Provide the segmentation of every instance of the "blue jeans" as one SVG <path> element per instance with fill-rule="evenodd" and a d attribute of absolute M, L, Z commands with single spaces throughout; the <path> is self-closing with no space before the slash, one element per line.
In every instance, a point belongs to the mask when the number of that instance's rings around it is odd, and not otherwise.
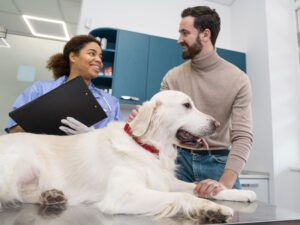
<path fill-rule="evenodd" d="M 218 155 L 206 154 L 208 155 L 193 154 L 186 151 L 182 150 L 178 146 L 178 155 L 176 160 L 176 164 L 177 168 L 176 171 L 176 175 L 178 179 L 188 182 L 192 182 L 199 181 L 206 179 L 212 179 L 218 181 L 223 173 L 227 159 L 228 155 Z M 238 178 L 236 182 L 232 188 L 240 189 L 240 183 Z"/>

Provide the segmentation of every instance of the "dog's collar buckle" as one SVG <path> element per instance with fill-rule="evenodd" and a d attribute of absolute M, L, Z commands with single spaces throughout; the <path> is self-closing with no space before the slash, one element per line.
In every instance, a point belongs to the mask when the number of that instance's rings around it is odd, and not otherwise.
<path fill-rule="evenodd" d="M 151 153 L 158 155 L 159 155 L 159 150 L 157 149 L 153 146 L 146 144 L 141 143 L 139 139 L 135 136 L 133 134 L 130 126 L 127 122 L 124 127 L 124 131 L 130 136 L 131 136 L 133 140 L 146 150 L 150 152 Z"/>

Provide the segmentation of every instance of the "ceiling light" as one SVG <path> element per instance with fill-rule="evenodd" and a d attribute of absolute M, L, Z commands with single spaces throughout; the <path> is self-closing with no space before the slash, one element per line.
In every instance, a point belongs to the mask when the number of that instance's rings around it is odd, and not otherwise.
<path fill-rule="evenodd" d="M 48 38 L 60 40 L 66 40 L 66 41 L 70 39 L 66 26 L 66 23 L 63 21 L 50 19 L 37 17 L 26 15 L 22 15 L 25 21 L 31 32 L 34 36 Z M 58 24 L 62 26 L 65 36 L 60 36 L 50 35 L 46 34 L 38 33 L 36 31 L 33 27 L 31 23 L 31 20 L 33 20 L 45 22 Z"/>
<path fill-rule="evenodd" d="M 0 38 L 1 41 L 0 42 L 0 47 L 11 48 L 11 47 L 8 43 L 4 38 Z M 2 40 L 3 44 L 1 43 Z"/>

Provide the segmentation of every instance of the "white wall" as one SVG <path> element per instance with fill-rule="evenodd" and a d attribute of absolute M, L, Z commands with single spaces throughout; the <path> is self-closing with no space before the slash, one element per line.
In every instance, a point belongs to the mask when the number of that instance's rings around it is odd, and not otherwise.
<path fill-rule="evenodd" d="M 273 128 L 273 149 L 275 196 L 275 202 L 286 207 L 300 209 L 299 203 L 300 199 L 297 189 L 300 184 L 300 179 L 298 179 L 296 187 L 287 185 L 294 180 L 292 180 L 294 173 L 289 170 L 290 166 L 300 162 L 300 138 L 299 123 L 300 119 L 299 102 L 299 63 L 297 47 L 296 24 L 296 19 L 294 11 L 294 5 L 292 0 L 266 0 L 266 7 L 268 39 L 270 79 L 271 87 L 272 120 Z M 285 191 L 285 195 L 281 194 Z"/>
<path fill-rule="evenodd" d="M 5 125 L 8 119 L 8 112 L 11 111 L 11 106 L 19 94 L 27 87 L 33 83 L 31 82 L 17 80 L 18 70 L 19 66 L 29 66 L 35 68 L 36 74 L 34 81 L 47 79 L 49 80 L 53 79 L 52 73 L 45 68 L 46 63 L 50 56 L 58 52 L 62 52 L 65 42 L 36 38 L 7 34 L 7 40 L 11 47 L 12 48 L 0 48 L 0 56 L 1 54 L 0 67 L 1 80 L 0 89 L 0 134 L 3 134 Z"/>
<path fill-rule="evenodd" d="M 241 49 L 242 49 L 246 52 L 247 68 L 247 73 L 251 80 L 253 95 L 253 115 L 254 137 L 254 142 L 252 152 L 246 166 L 247 169 L 256 171 L 272 173 L 273 169 L 273 160 L 265 160 L 272 158 L 272 150 L 273 146 L 272 135 L 272 124 L 271 101 L 270 84 L 268 55 L 267 34 L 266 22 L 265 11 L 266 13 L 265 1 L 259 0 L 247 1 L 249 0 L 240 0 L 235 2 L 232 8 L 232 42 Z"/>
<path fill-rule="evenodd" d="M 299 174 L 290 171 L 289 167 L 300 161 L 300 146 L 299 139 L 300 135 L 299 128 L 300 124 L 299 95 L 299 61 L 297 53 L 296 26 L 296 20 L 294 10 L 293 0 L 239 0 L 232 6 L 232 42 L 241 49 L 245 49 L 247 56 L 247 62 L 248 74 L 252 82 L 253 96 L 254 138 L 254 144 L 252 153 L 248 162 L 246 168 L 250 170 L 269 172 L 271 175 L 271 201 L 276 205 L 300 211 L 298 188 L 300 184 Z"/>
<path fill-rule="evenodd" d="M 87 33 L 95 28 L 102 27 L 110 27 L 154 35 L 176 39 L 178 38 L 178 31 L 181 11 L 186 8 L 202 4 L 216 9 L 220 15 L 222 20 L 222 30 L 217 42 L 217 46 L 221 46 L 224 48 L 231 49 L 231 37 L 230 8 L 222 5 L 216 4 L 202 0 L 156 0 L 149 1 L 139 0 L 112 0 L 108 1 L 100 0 L 83 0 L 77 33 L 82 34 Z M 85 26 L 88 20 L 90 23 L 90 29 Z"/>

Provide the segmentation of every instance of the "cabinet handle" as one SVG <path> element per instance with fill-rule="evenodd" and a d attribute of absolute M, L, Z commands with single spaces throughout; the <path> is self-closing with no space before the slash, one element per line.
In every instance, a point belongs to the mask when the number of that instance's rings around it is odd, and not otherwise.
<path fill-rule="evenodd" d="M 120 96 L 120 99 L 134 101 L 139 101 L 140 99 L 138 97 L 130 96 Z"/>
<path fill-rule="evenodd" d="M 256 183 L 252 184 L 241 184 L 242 187 L 249 188 L 256 188 L 260 185 Z"/>

